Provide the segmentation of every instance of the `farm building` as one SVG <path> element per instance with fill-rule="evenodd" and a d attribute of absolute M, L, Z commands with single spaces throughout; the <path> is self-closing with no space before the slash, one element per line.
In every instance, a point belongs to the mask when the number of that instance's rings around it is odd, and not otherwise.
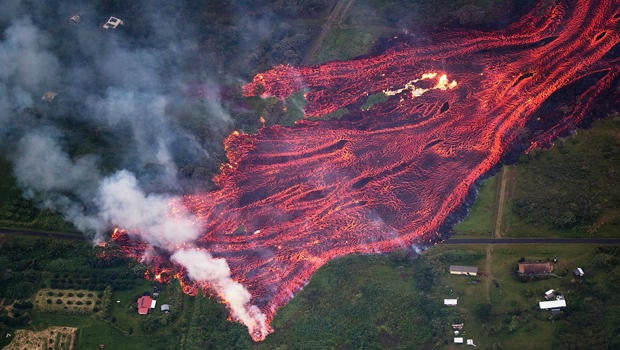
<path fill-rule="evenodd" d="M 457 305 L 458 300 L 456 299 L 444 299 L 444 305 L 453 306 Z"/>
<path fill-rule="evenodd" d="M 539 302 L 539 306 L 541 310 L 556 309 L 558 309 L 562 307 L 566 307 L 566 300 L 564 299 L 556 299 L 558 300 L 544 301 Z"/>
<path fill-rule="evenodd" d="M 522 275 L 547 275 L 553 271 L 554 267 L 551 262 L 519 262 L 518 265 L 518 273 Z"/>
<path fill-rule="evenodd" d="M 154 300 L 152 300 L 150 296 L 146 295 L 139 298 L 137 302 L 138 310 L 138 314 L 142 314 L 143 315 L 148 314 L 148 312 Z"/>
<path fill-rule="evenodd" d="M 477 276 L 478 268 L 479 267 L 473 266 L 469 266 L 451 265 L 449 268 L 450 274 L 460 275 Z"/>

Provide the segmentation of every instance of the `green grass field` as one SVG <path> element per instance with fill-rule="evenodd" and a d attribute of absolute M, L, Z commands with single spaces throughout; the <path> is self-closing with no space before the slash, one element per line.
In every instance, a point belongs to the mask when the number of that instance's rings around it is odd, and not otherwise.
<path fill-rule="evenodd" d="M 478 191 L 477 198 L 474 204 L 469 211 L 467 218 L 457 224 L 454 227 L 455 236 L 459 238 L 481 238 L 492 237 L 495 227 L 495 221 L 497 212 L 498 179 L 499 173 L 486 179 L 482 182 Z"/>
<path fill-rule="evenodd" d="M 618 116 L 611 115 L 608 119 L 595 121 L 590 129 L 577 131 L 575 135 L 557 141 L 552 149 L 537 150 L 526 156 L 521 157 L 522 161 L 512 167 L 507 187 L 501 224 L 502 237 L 581 237 L 585 238 L 598 237 L 617 237 L 620 230 L 620 185 L 617 175 L 620 171 L 620 120 Z M 454 230 L 457 237 L 489 237 L 494 229 L 496 216 L 500 173 L 484 181 L 480 187 L 476 201 L 465 219 L 456 225 Z"/>

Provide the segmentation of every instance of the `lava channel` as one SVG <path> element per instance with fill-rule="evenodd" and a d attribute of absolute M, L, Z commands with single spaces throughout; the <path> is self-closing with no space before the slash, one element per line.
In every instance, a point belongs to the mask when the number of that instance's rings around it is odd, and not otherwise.
<path fill-rule="evenodd" d="M 275 313 L 306 285 L 315 271 L 332 259 L 354 253 L 381 253 L 416 244 L 432 244 L 442 239 L 439 229 L 446 219 L 464 204 L 465 198 L 478 179 L 499 163 L 530 119 L 546 118 L 540 107 L 550 96 L 573 83 L 587 81 L 589 86 L 577 94 L 572 110 L 531 140 L 531 148 L 551 144 L 558 134 L 575 128 L 599 95 L 613 86 L 620 66 L 612 51 L 619 41 L 618 2 L 613 0 L 580 0 L 551 3 L 544 1 L 519 21 L 502 30 L 490 32 L 473 31 L 438 33 L 424 40 L 400 40 L 380 55 L 307 67 L 278 66 L 257 75 L 243 89 L 244 95 L 285 97 L 302 90 L 307 98 L 306 116 L 321 116 L 343 108 L 349 112 L 339 120 L 301 120 L 292 127 L 275 126 L 262 128 L 255 134 L 233 133 L 224 141 L 228 159 L 215 179 L 219 190 L 184 197 L 182 203 L 197 219 L 203 236 L 191 244 L 228 263 L 231 278 L 249 290 L 252 305 L 258 307 L 267 320 L 264 328 L 250 329 L 253 340 L 260 341 L 272 330 L 268 326 Z M 210 286 L 192 281 L 184 267 L 165 257 L 150 260 L 152 274 L 179 278 L 188 294 L 204 289 L 216 294 Z M 126 251 L 139 258 L 147 248 L 143 242 L 132 242 L 120 239 Z M 387 100 L 364 110 L 360 108 L 370 95 L 385 93 Z"/>

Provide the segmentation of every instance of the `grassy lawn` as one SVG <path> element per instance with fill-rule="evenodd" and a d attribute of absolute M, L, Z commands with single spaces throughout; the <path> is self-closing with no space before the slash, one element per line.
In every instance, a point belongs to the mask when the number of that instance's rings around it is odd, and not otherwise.
<path fill-rule="evenodd" d="M 33 316 L 33 326 L 37 329 L 43 329 L 48 327 L 61 325 L 66 326 L 78 327 L 76 343 L 76 349 L 98 349 L 100 344 L 105 344 L 106 349 L 134 349 L 138 350 L 147 348 L 152 349 L 174 349 L 178 341 L 178 336 L 174 335 L 161 335 L 157 334 L 139 335 L 128 336 L 108 323 L 98 318 L 91 316 L 79 316 L 56 314 L 45 314 L 35 313 Z"/>
<path fill-rule="evenodd" d="M 617 175 L 620 171 L 620 117 L 611 115 L 608 119 L 595 121 L 590 129 L 580 130 L 574 135 L 557 141 L 553 148 L 545 150 L 535 150 L 529 155 L 523 156 L 518 164 L 511 166 L 510 176 L 507 183 L 502 220 L 502 235 L 506 237 L 534 237 L 578 238 L 618 237 L 620 229 L 620 182 Z M 488 237 L 492 236 L 495 224 L 500 175 L 498 174 L 487 179 L 481 184 L 476 201 L 465 219 L 454 227 L 456 237 L 463 238 Z"/>
<path fill-rule="evenodd" d="M 367 53 L 380 35 L 385 35 L 381 32 L 376 33 L 367 29 L 359 28 L 336 28 L 329 33 L 315 59 L 314 62 L 323 62 L 337 60 L 344 60 L 359 56 Z"/>
<path fill-rule="evenodd" d="M 481 320 L 477 312 L 480 305 L 488 303 L 483 283 L 472 285 L 472 277 L 448 275 L 447 267 L 448 263 L 471 264 L 481 267 L 485 266 L 486 245 L 454 246 L 443 245 L 434 247 L 425 253 L 423 258 L 440 267 L 444 272 L 437 272 L 438 280 L 434 288 L 436 303 L 441 303 L 443 298 L 459 298 L 458 306 L 450 309 L 456 319 L 462 319 L 465 325 L 464 336 L 473 339 L 480 349 L 543 349 L 554 348 L 560 333 L 570 327 L 572 318 L 582 322 L 588 315 L 574 313 L 591 294 L 583 292 L 584 288 L 594 292 L 597 288 L 610 288 L 611 292 L 615 287 L 608 287 L 607 279 L 609 269 L 619 270 L 614 266 L 601 266 L 594 263 L 600 254 L 597 247 L 593 245 L 495 245 L 493 249 L 491 271 L 481 270 L 480 280 L 491 279 L 495 282 L 489 284 L 490 312 L 487 320 Z M 511 275 L 516 268 L 517 261 L 522 257 L 530 259 L 545 259 L 558 257 L 553 276 L 548 279 L 526 282 L 520 282 Z M 548 320 L 549 313 L 538 310 L 538 301 L 543 300 L 543 292 L 549 289 L 555 289 L 563 292 L 567 300 L 568 308 L 563 317 L 555 321 Z M 575 281 L 571 272 L 578 265 L 588 271 L 585 281 L 585 286 Z M 458 262 L 445 258 L 451 256 L 471 256 Z M 615 317 L 612 309 L 601 314 L 600 318 Z M 445 333 L 445 337 L 451 343 L 453 336 L 448 329 Z M 445 344 L 444 348 L 448 349 L 453 348 L 453 344 Z M 591 320 L 587 322 L 601 322 L 598 320 Z M 476 260 L 470 257 L 482 257 Z"/>
<path fill-rule="evenodd" d="M 466 218 L 454 227 L 455 236 L 459 238 L 484 238 L 493 237 L 495 225 L 495 220 L 497 212 L 498 182 L 500 175 L 497 174 L 488 178 L 482 182 L 478 191 L 477 198 L 474 204 L 470 209 Z"/>

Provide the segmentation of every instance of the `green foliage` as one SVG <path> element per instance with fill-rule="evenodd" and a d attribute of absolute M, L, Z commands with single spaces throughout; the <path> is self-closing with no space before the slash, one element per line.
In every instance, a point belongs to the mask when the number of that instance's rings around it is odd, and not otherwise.
<path fill-rule="evenodd" d="M 497 208 L 498 182 L 499 175 L 495 175 L 483 181 L 480 185 L 475 203 L 469 210 L 467 217 L 462 221 L 455 225 L 454 230 L 458 237 L 489 237 L 493 234 L 496 222 Z"/>
<path fill-rule="evenodd" d="M 428 341 L 434 332 L 431 326 L 431 320 L 439 314 L 440 305 L 419 294 L 418 274 L 426 275 L 431 281 L 425 281 L 430 288 L 432 284 L 432 273 L 419 272 L 417 264 L 421 260 L 401 259 L 397 256 L 355 256 L 342 258 L 331 262 L 317 272 L 309 284 L 283 309 L 276 315 L 273 324 L 276 331 L 263 343 L 259 344 L 259 348 L 276 348 L 294 344 L 302 348 L 380 348 L 391 347 L 416 348 Z"/>
<path fill-rule="evenodd" d="M 616 136 L 620 126 L 620 118 L 614 118 L 595 122 L 590 130 L 579 130 L 578 135 L 556 141 L 555 147 L 549 150 L 533 152 L 525 162 L 517 167 L 518 177 L 512 210 L 524 221 L 531 224 L 545 225 L 553 228 L 562 229 L 583 228 L 594 234 L 601 226 L 619 219 L 620 215 L 616 210 L 620 205 L 620 188 L 617 184 L 617 179 L 620 172 L 620 139 Z M 599 219 L 603 213 L 608 214 L 602 223 Z"/>
<path fill-rule="evenodd" d="M 489 321 L 491 317 L 492 305 L 490 304 L 478 304 L 474 310 L 474 314 L 476 318 L 480 321 L 484 322 L 488 322 Z"/>

